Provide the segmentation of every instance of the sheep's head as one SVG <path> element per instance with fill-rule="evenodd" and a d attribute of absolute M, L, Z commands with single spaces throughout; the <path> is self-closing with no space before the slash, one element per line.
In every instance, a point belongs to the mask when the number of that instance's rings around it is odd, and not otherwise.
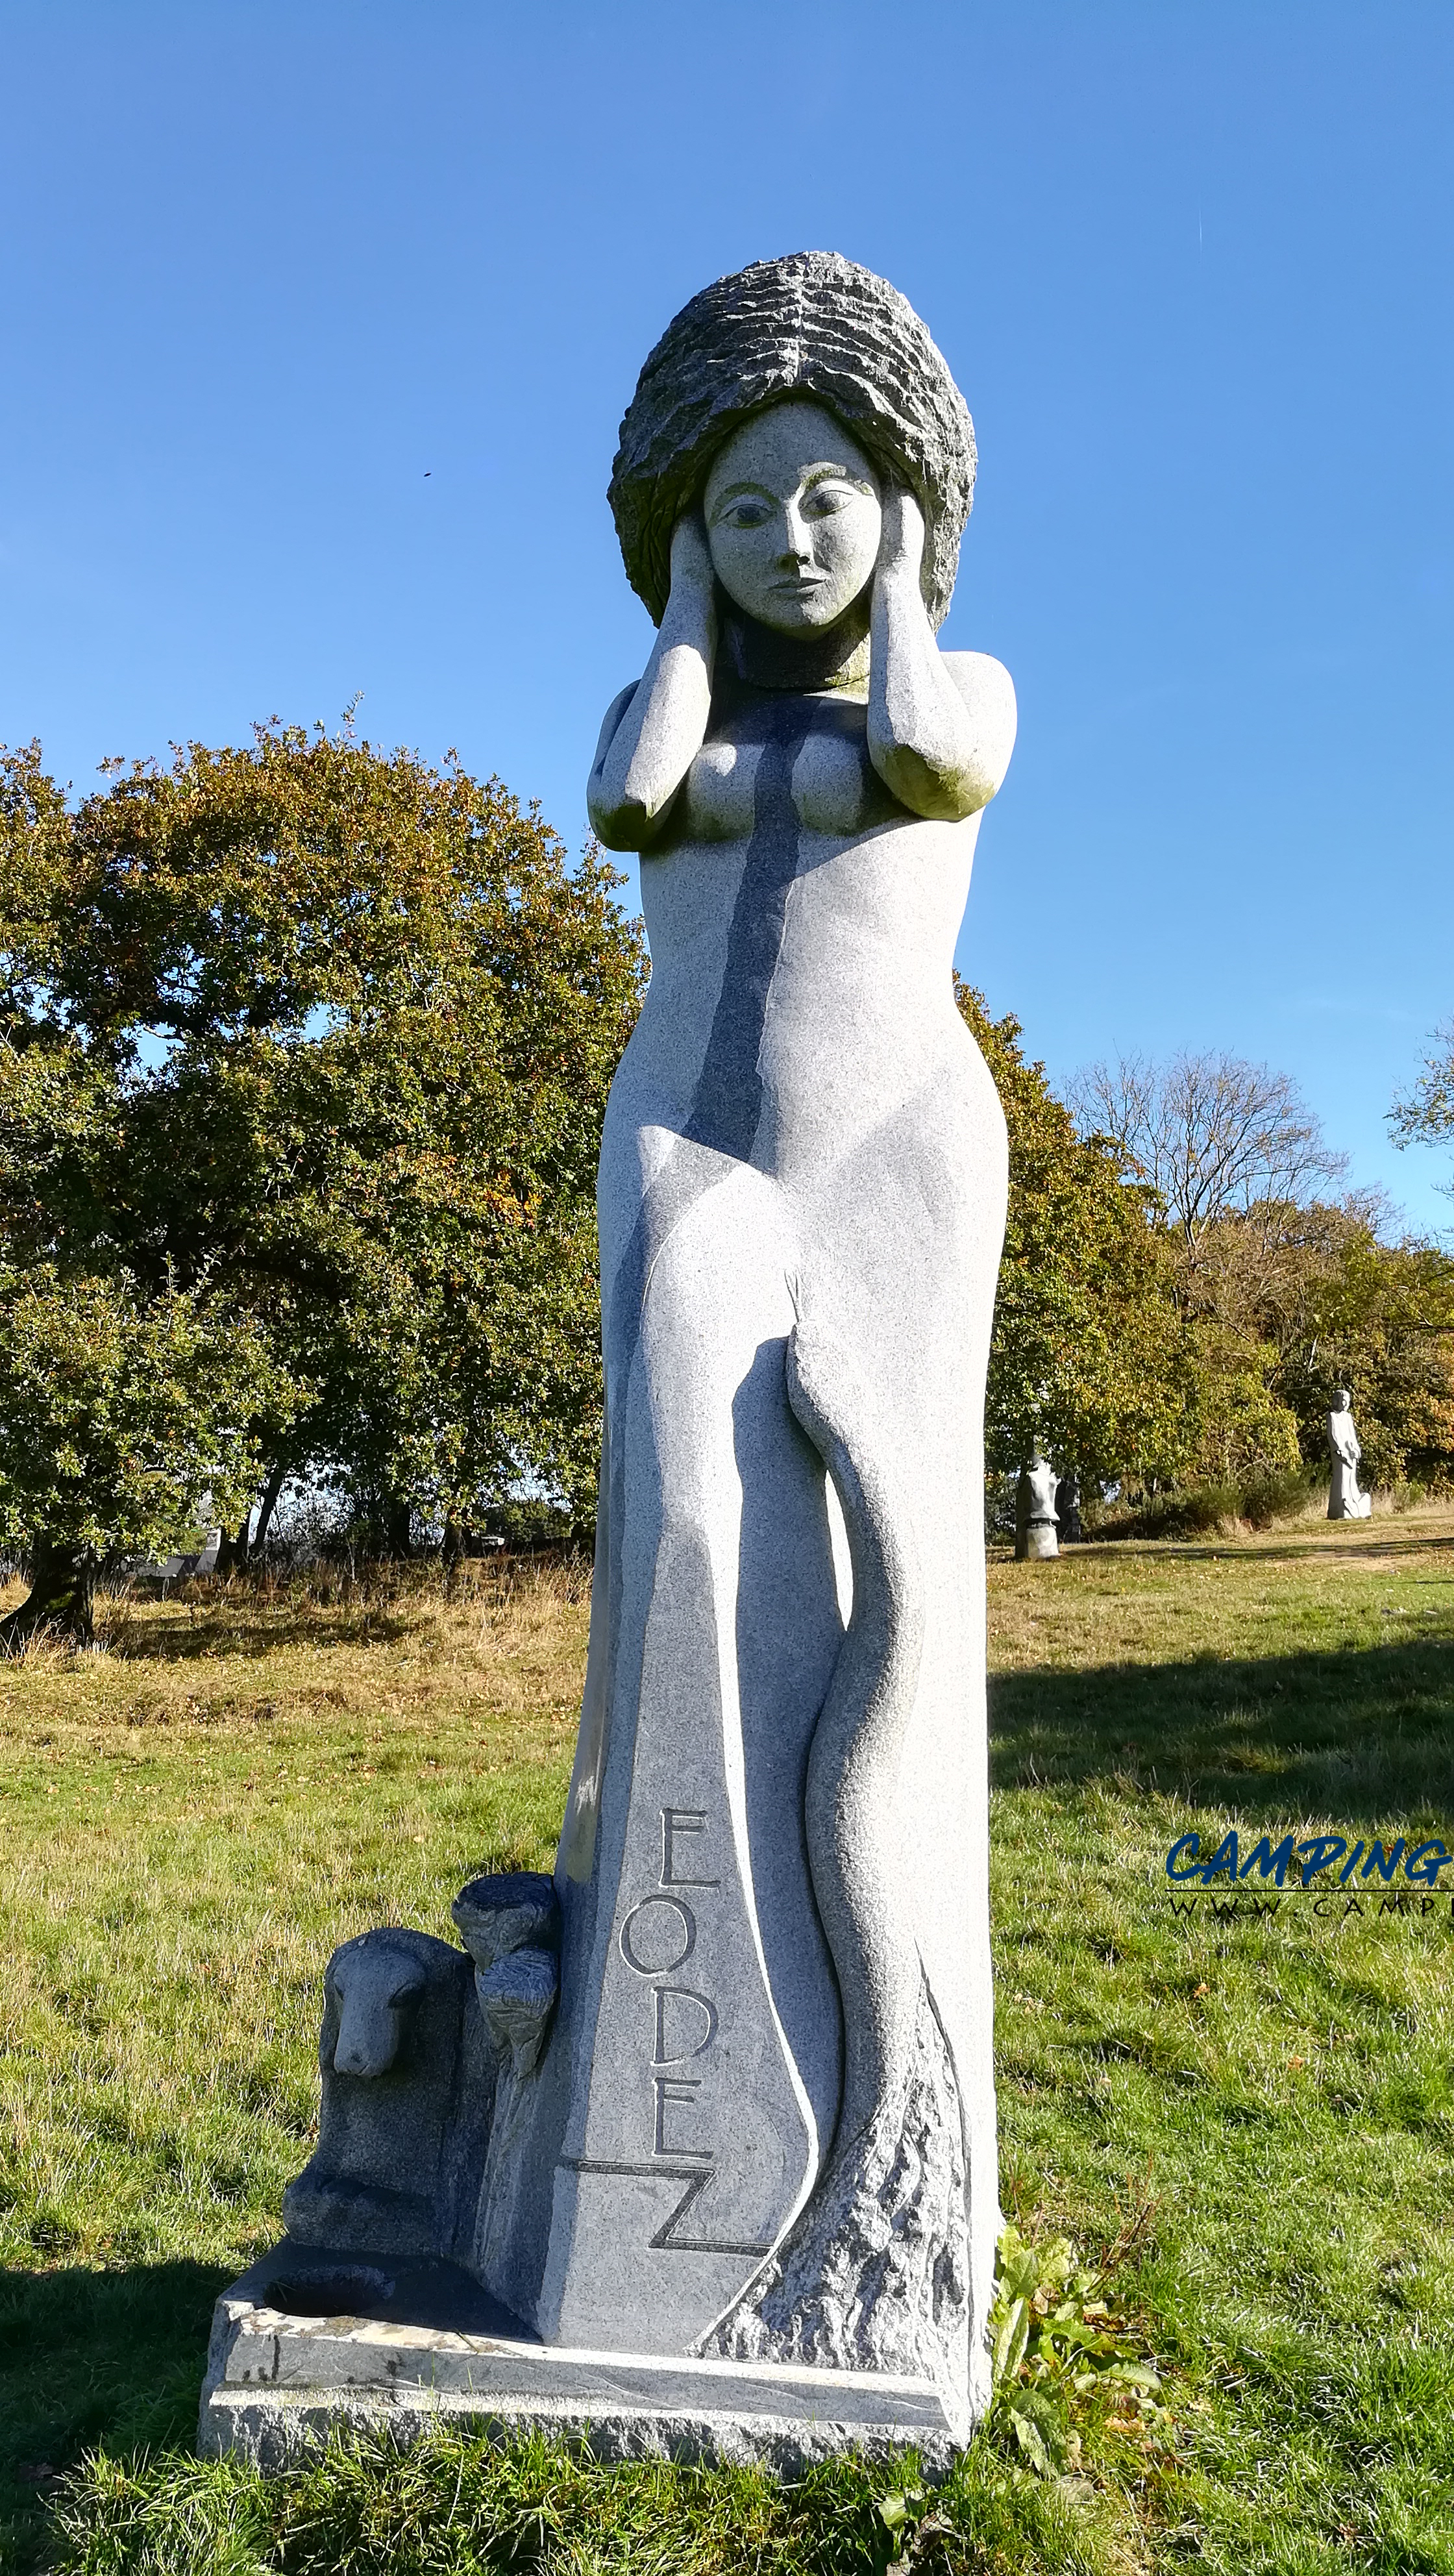
<path fill-rule="evenodd" d="M 337 2033 L 332 2062 L 336 2074 L 375 2079 L 389 2071 L 397 2059 L 410 2015 L 427 1983 L 426 1965 L 403 1946 L 377 1934 L 367 1934 L 336 1953 L 328 1969 L 328 1989 L 337 2013 Z"/>

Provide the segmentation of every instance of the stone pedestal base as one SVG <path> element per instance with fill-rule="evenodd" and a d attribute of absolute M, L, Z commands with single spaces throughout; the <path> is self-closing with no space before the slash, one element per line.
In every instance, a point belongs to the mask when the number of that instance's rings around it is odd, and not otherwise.
<path fill-rule="evenodd" d="M 442 2421 L 503 2442 L 533 2430 L 585 2442 L 599 2458 L 652 2457 L 762 2465 L 790 2475 L 846 2447 L 874 2456 L 913 2444 L 930 2474 L 946 2472 L 956 2448 L 940 2397 L 928 2380 L 792 2366 L 574 2350 L 534 2342 L 464 2274 L 441 2262 L 390 2267 L 376 2256 L 321 2252 L 286 2242 L 218 2299 L 198 2431 L 202 2454 L 239 2453 L 267 2471 L 281 2468 L 318 2449 L 339 2426 L 376 2430 L 407 2443 Z"/>

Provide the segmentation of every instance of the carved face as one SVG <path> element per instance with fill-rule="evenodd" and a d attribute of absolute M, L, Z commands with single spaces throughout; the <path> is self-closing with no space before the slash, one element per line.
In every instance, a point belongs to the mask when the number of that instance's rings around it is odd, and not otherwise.
<path fill-rule="evenodd" d="M 767 627 L 788 635 L 818 631 L 835 623 L 862 593 L 873 576 L 881 534 L 880 484 L 871 463 L 827 410 L 809 401 L 792 400 L 773 406 L 745 423 L 715 458 L 705 489 L 703 508 L 713 566 L 724 589 L 741 609 Z"/>
<path fill-rule="evenodd" d="M 374 2079 L 390 2071 L 399 2055 L 408 2014 L 423 1992 L 427 1981 L 423 1965 L 414 1956 L 366 1934 L 336 1955 L 330 1963 L 328 1981 L 338 2016 L 338 2033 L 332 2060 L 336 2073 Z"/>

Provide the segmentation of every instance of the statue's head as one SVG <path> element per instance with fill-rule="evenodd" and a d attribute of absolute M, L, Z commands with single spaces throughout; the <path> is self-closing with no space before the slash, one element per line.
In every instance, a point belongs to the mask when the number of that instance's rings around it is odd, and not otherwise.
<path fill-rule="evenodd" d="M 671 534 L 684 510 L 702 508 L 717 578 L 745 614 L 784 634 L 808 634 L 830 625 L 865 591 L 874 571 L 884 483 L 899 481 L 915 493 L 927 526 L 921 586 L 934 625 L 948 612 L 977 461 L 970 416 L 941 355 L 909 303 L 886 281 L 835 254 L 802 253 L 754 265 L 703 290 L 678 314 L 646 361 L 622 426 L 609 494 L 629 578 L 658 623 L 669 595 Z"/>
<path fill-rule="evenodd" d="M 822 405 L 794 397 L 750 417 L 715 453 L 700 500 L 714 569 L 725 591 L 742 612 L 782 635 L 813 633 L 835 624 L 864 593 L 873 576 L 881 533 L 881 484 L 867 455 Z"/>
<path fill-rule="evenodd" d="M 1351 1388 L 1341 1387 L 1334 1390 L 1333 1397 L 1333 1410 L 1338 1411 L 1348 1411 L 1351 1406 Z"/>

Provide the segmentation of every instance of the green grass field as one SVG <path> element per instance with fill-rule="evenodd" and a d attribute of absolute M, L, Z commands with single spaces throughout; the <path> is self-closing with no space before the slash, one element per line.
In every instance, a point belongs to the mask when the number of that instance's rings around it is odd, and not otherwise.
<path fill-rule="evenodd" d="M 1335 1531 L 1308 1522 L 1244 1542 L 1087 1547 L 1048 1567 L 992 1565 L 993 1873 L 1004 2209 L 1034 2245 L 1070 2236 L 1129 2340 L 1162 2374 L 1159 2408 L 1077 2399 L 1078 2445 L 1059 2476 L 1037 2475 L 1002 2419 L 974 2444 L 951 2487 L 891 2529 L 877 2502 L 897 2480 L 846 2465 L 798 2489 L 701 2472 L 608 2471 L 528 2449 L 503 2463 L 458 2442 L 404 2458 L 360 2452 L 273 2484 L 187 2459 L 213 2295 L 274 2233 L 282 2184 L 305 2160 L 316 2110 L 319 1977 L 331 1946 L 376 1920 L 447 1931 L 449 1898 L 480 1867 L 548 1865 L 569 1766 L 587 1617 L 582 1586 L 530 1576 L 446 1603 L 434 1577 L 340 1589 L 300 1585 L 109 1609 L 106 1653 L 0 1667 L 0 2522 L 11 2563 L 103 2571 L 437 2571 L 842 2571 L 882 2567 L 898 2542 L 922 2569 L 1304 2571 L 1454 2572 L 1454 1869 L 1431 1906 L 1325 1910 L 1302 1890 L 1257 1916 L 1174 1910 L 1162 1858 L 1177 1834 L 1328 1832 L 1454 1841 L 1454 1522 L 1425 1512 Z"/>

